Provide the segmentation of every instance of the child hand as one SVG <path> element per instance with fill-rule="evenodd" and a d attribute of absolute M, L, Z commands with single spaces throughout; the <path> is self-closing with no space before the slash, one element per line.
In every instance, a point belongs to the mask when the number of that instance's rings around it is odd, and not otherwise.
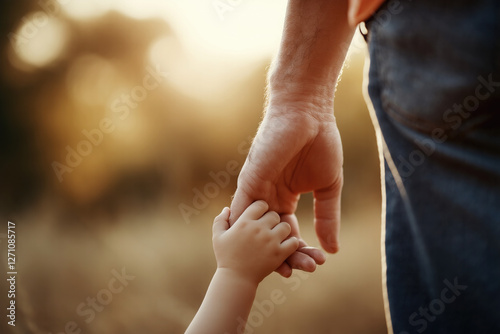
<path fill-rule="evenodd" d="M 213 226 L 213 246 L 218 269 L 227 269 L 239 277 L 257 284 L 278 267 L 299 247 L 299 240 L 294 237 L 287 239 L 291 230 L 290 224 L 280 221 L 280 216 L 274 211 L 268 211 L 269 207 L 265 201 L 256 201 L 249 206 L 231 227 L 228 222 L 230 211 L 227 207 L 215 218 Z"/>

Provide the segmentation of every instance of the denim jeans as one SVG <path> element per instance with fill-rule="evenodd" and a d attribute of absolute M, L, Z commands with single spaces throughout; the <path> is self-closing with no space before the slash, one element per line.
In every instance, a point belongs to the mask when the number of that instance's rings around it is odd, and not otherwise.
<path fill-rule="evenodd" d="M 384 215 L 383 244 L 385 297 L 390 316 L 388 326 L 395 334 L 416 333 L 500 333 L 500 0 L 392 0 L 381 7 L 367 23 L 370 61 L 368 76 L 368 92 L 372 106 L 371 110 L 381 151 Z"/>

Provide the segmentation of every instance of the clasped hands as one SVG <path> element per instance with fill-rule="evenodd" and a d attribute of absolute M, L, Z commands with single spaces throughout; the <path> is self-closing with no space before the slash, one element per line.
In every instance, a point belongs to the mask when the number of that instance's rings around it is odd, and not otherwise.
<path fill-rule="evenodd" d="M 226 228 L 233 224 L 249 210 L 253 221 L 264 220 L 272 216 L 272 222 L 267 224 L 268 233 L 277 240 L 276 258 L 283 258 L 273 270 L 285 277 L 289 277 L 294 269 L 300 269 L 312 273 L 318 264 L 323 264 L 326 259 L 325 254 L 318 248 L 308 247 L 306 242 L 300 237 L 299 226 L 295 212 L 301 193 L 314 192 L 314 223 L 317 236 L 323 249 L 330 253 L 336 253 L 339 247 L 338 236 L 340 225 L 340 197 L 343 181 L 342 165 L 343 161 L 341 140 L 332 110 L 312 104 L 302 103 L 293 104 L 281 104 L 277 107 L 270 104 L 252 145 L 246 161 L 239 176 L 237 189 L 232 202 L 230 211 L 226 209 L 218 218 L 228 214 Z M 234 233 L 244 229 L 239 227 L 235 229 Z"/>

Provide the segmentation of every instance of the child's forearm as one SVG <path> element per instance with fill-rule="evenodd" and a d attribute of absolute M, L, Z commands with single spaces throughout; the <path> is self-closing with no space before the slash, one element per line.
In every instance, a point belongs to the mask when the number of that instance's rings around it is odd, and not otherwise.
<path fill-rule="evenodd" d="M 258 283 L 236 275 L 229 269 L 218 269 L 213 277 L 207 292 L 201 306 L 187 330 L 184 334 L 236 334 L 238 331 L 243 332 L 257 289 Z"/>

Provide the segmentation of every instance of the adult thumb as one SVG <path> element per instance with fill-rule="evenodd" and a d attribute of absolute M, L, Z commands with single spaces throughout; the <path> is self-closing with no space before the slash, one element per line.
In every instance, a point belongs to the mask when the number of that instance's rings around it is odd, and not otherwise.
<path fill-rule="evenodd" d="M 340 216 L 341 210 L 341 193 L 343 180 L 341 176 L 337 182 L 328 188 L 314 191 L 314 208 L 315 216 L 314 223 L 317 236 L 323 248 L 330 253 L 336 253 L 339 249 Z"/>

